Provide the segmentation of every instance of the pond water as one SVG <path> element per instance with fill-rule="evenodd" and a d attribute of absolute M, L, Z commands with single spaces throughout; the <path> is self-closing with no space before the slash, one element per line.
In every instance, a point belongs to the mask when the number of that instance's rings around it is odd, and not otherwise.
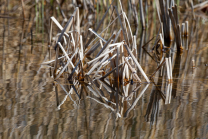
<path fill-rule="evenodd" d="M 113 104 L 103 104 L 100 100 L 95 97 L 93 93 L 89 88 L 95 89 L 99 84 L 106 85 L 105 83 L 97 82 L 91 85 L 79 82 L 76 87 L 81 97 L 79 100 L 74 92 L 70 99 L 59 85 L 58 90 L 60 105 L 57 109 L 56 95 L 53 78 L 50 77 L 50 72 L 49 67 L 40 64 L 47 60 L 48 47 L 47 40 L 47 33 L 31 33 L 28 22 L 15 18 L 2 18 L 0 25 L 1 34 L 0 63 L 0 138 L 74 138 L 97 138 L 181 138 L 208 138 L 208 31 L 208 22 L 202 20 L 202 18 L 196 14 L 195 20 L 189 15 L 188 21 L 190 34 L 187 38 L 183 38 L 183 53 L 177 55 L 175 45 L 170 51 L 169 56 L 171 57 L 173 82 L 168 84 L 167 77 L 167 72 L 165 68 L 156 73 L 154 77 L 154 83 L 147 84 L 145 83 L 141 84 L 135 83 L 122 85 L 123 90 L 127 89 L 131 96 L 119 103 L 120 115 L 117 114 L 113 108 Z M 157 59 L 152 52 L 154 41 L 150 42 L 144 49 L 140 48 L 155 35 L 160 28 L 150 19 L 149 27 L 141 33 L 141 29 L 137 35 L 138 59 L 148 78 L 154 73 L 158 65 L 155 61 Z M 170 103 L 166 104 L 160 96 L 160 90 L 166 95 L 168 92 L 172 93 Z M 105 96 L 108 94 L 108 89 L 100 89 Z M 140 72 L 138 71 L 139 77 L 144 80 Z M 181 18 L 180 23 L 185 19 L 180 15 Z M 132 108 L 131 104 L 136 104 Z M 138 96 L 142 98 L 137 100 Z M 144 93 L 141 97 L 142 92 Z"/>

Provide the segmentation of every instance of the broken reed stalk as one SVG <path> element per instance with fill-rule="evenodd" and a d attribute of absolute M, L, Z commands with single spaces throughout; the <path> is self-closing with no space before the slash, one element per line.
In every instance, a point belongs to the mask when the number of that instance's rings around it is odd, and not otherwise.
<path fill-rule="evenodd" d="M 171 84 L 172 80 L 172 69 L 171 58 L 169 57 L 170 58 L 165 58 L 166 62 L 167 72 L 168 78 L 168 82 L 170 82 Z"/>
<path fill-rule="evenodd" d="M 57 20 L 52 16 L 51 19 L 57 26 L 60 30 L 63 30 L 63 28 Z M 52 34 L 52 29 L 51 32 Z"/>
<path fill-rule="evenodd" d="M 170 75 L 171 83 L 172 81 L 172 66 L 171 57 L 169 57 L 169 63 Z"/>
<path fill-rule="evenodd" d="M 103 41 L 105 44 L 107 41 L 94 31 L 90 28 L 89 27 L 89 31 L 90 31 Z"/>
<path fill-rule="evenodd" d="M 168 78 L 168 82 L 170 82 L 171 78 L 170 80 L 170 75 L 169 62 L 168 58 L 165 58 L 166 62 L 167 74 Z"/>

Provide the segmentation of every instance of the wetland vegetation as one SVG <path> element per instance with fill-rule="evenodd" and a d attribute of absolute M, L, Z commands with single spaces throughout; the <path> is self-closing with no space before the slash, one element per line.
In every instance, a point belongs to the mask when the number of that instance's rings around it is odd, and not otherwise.
<path fill-rule="evenodd" d="M 208 1 L 198 0 L 156 0 L 152 1 L 132 0 L 128 1 L 112 0 L 103 1 L 99 0 L 27 0 L 15 1 L 5 0 L 0 3 L 1 48 L 0 79 L 0 138 L 208 138 L 208 62 Z"/>

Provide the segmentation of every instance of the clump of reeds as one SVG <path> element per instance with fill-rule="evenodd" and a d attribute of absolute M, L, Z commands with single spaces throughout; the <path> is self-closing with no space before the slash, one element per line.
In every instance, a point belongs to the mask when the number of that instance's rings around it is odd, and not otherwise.
<path fill-rule="evenodd" d="M 150 83 L 150 81 L 146 74 L 143 70 L 135 56 L 135 52 L 137 48 L 136 43 L 136 36 L 133 37 L 128 19 L 124 11 L 122 9 L 120 14 L 117 8 L 111 4 L 109 7 L 95 30 L 89 27 L 89 35 L 91 35 L 86 44 L 84 45 L 80 31 L 79 10 L 78 6 L 74 11 L 74 12 L 64 27 L 54 18 L 56 17 L 51 17 L 50 39 L 50 43 L 53 47 L 55 51 L 55 55 L 49 54 L 51 55 L 49 61 L 42 63 L 51 65 L 51 72 L 54 79 L 55 83 L 60 85 L 59 80 L 64 79 L 68 80 L 71 90 L 72 88 L 80 99 L 80 95 L 76 89 L 76 81 L 83 82 L 94 86 L 94 87 L 87 86 L 94 94 L 105 102 L 111 102 L 98 91 L 93 83 L 97 81 L 104 85 L 106 89 L 110 87 L 104 82 L 110 82 L 114 84 L 112 89 L 115 91 L 116 99 L 116 111 L 119 116 L 119 106 L 118 106 L 120 99 L 118 95 L 129 97 L 128 88 L 123 94 L 120 90 L 120 85 L 125 84 L 132 81 L 139 83 Z M 117 16 L 104 30 L 99 33 L 98 32 L 103 21 L 107 15 L 110 8 L 116 9 L 112 11 Z M 115 21 L 115 20 L 119 20 L 120 29 L 116 32 L 109 36 L 109 38 L 104 38 L 101 33 L 108 29 Z M 53 23 L 60 29 L 60 33 L 52 37 L 53 31 Z M 137 68 L 140 71 L 146 81 L 142 81 L 139 77 L 136 72 Z M 60 87 L 65 91 L 67 95 L 71 94 L 62 86 Z M 57 103 L 59 106 L 58 98 L 57 99 Z M 52 56 L 54 59 L 52 60 Z M 128 30 L 130 33 L 129 35 Z"/>
<path fill-rule="evenodd" d="M 150 82 L 154 82 L 153 77 L 157 71 L 163 68 L 165 62 L 166 63 L 168 82 L 172 84 L 172 68 L 171 57 L 165 59 L 163 53 L 167 47 L 165 46 L 167 38 L 171 42 L 171 25 L 173 28 L 178 50 L 182 51 L 180 28 L 178 21 L 177 6 L 171 7 L 174 3 L 172 0 L 170 4 L 161 0 L 159 2 L 158 14 L 160 19 L 161 27 L 156 38 L 155 43 L 156 50 L 160 47 L 162 51 L 158 67 L 153 74 L 149 78 L 144 71 L 137 59 L 137 51 L 136 36 L 133 36 L 129 21 L 121 5 L 121 1 L 119 1 L 121 11 L 118 10 L 117 6 L 113 6 L 113 1 L 109 6 L 95 29 L 91 28 L 88 29 L 88 37 L 83 43 L 83 38 L 81 34 L 81 29 L 79 13 L 79 8 L 76 7 L 71 17 L 67 21 L 64 27 L 57 21 L 55 17 L 51 17 L 49 44 L 49 61 L 42 63 L 50 65 L 51 76 L 54 80 L 58 108 L 63 104 L 63 100 L 60 104 L 58 96 L 58 85 L 64 90 L 71 100 L 73 100 L 70 95 L 74 92 L 80 100 L 82 96 L 77 90 L 78 82 L 86 85 L 90 92 L 92 92 L 95 97 L 96 98 L 88 97 L 94 100 L 115 112 L 119 117 L 123 113 L 126 117 L 136 104 L 148 87 Z M 130 99 L 133 93 L 139 88 L 142 83 L 148 84 L 137 97 L 130 107 L 124 113 L 124 101 Z M 165 96 L 163 93 L 158 87 L 156 87 L 161 97 L 166 104 L 170 103 L 171 93 L 169 88 Z M 115 16 L 113 21 L 110 21 L 106 28 L 102 28 L 101 26 L 109 13 Z M 112 25 L 116 24 L 116 19 L 118 24 L 119 29 L 113 32 L 111 31 L 112 34 L 105 35 L 105 33 Z M 60 33 L 53 35 L 53 27 L 54 23 L 60 29 Z M 130 84 L 138 83 L 140 84 L 129 92 L 129 83 Z M 59 82 L 63 79 L 68 82 L 67 86 L 68 90 Z M 104 95 L 102 88 L 104 88 L 108 91 L 109 95 Z M 137 69 L 145 79 L 139 77 L 137 73 Z M 145 24 L 143 21 L 142 25 L 145 29 Z M 142 6 L 142 2 L 140 0 L 140 6 Z M 54 53 L 50 51 L 54 49 Z M 186 29 L 188 33 L 188 29 Z M 122 105 L 118 104 L 122 103 Z M 153 39 L 154 37 L 149 42 Z M 142 48 L 143 48 L 147 43 Z"/>

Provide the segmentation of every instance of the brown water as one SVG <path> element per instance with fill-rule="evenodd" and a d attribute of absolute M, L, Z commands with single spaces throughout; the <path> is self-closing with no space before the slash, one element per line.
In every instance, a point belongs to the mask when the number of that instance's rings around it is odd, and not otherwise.
<path fill-rule="evenodd" d="M 144 84 L 133 94 L 131 99 L 124 102 L 124 108 L 120 118 L 115 112 L 94 100 L 94 96 L 85 85 L 78 85 L 77 88 L 82 95 L 82 99 L 80 101 L 74 93 L 72 96 L 73 102 L 65 93 L 59 86 L 59 100 L 64 103 L 57 110 L 56 102 L 55 89 L 53 85 L 53 80 L 50 76 L 48 68 L 40 64 L 44 61 L 47 61 L 47 39 L 46 34 L 33 34 L 33 42 L 31 46 L 31 32 L 22 28 L 22 21 L 18 19 L 2 19 L 0 25 L 1 37 L 0 60 L 1 58 L 0 69 L 0 138 L 62 138 L 96 138 L 186 138 L 208 138 L 208 41 L 207 22 L 202 25 L 201 19 L 197 20 L 197 24 L 191 24 L 190 31 L 193 26 L 192 37 L 188 37 L 188 41 L 190 45 L 184 47 L 184 51 L 181 55 L 177 55 L 175 51 L 171 51 L 173 67 L 173 74 L 172 93 L 171 103 L 166 105 L 160 97 L 155 85 L 152 83 L 148 85 Z M 150 76 L 155 70 L 157 66 L 156 62 L 141 48 L 138 57 L 144 71 Z M 154 79 L 156 85 L 165 95 L 167 92 L 168 85 L 167 80 L 166 69 L 161 77 L 158 72 Z M 152 28 L 146 30 L 146 35 L 144 35 L 144 42 L 140 41 L 141 36 L 138 36 L 138 48 L 140 43 L 145 44 L 151 37 L 156 28 L 157 31 L 159 27 L 152 23 Z M 136 99 L 144 88 L 147 88 L 141 98 L 136 104 L 134 108 L 129 112 L 127 117 L 124 117 L 125 112 Z M 21 43 L 21 35 L 24 32 L 27 39 Z M 151 49 L 153 45 L 153 41 L 146 49 L 152 55 Z M 139 86 L 137 84 L 129 85 L 130 91 Z M 195 66 L 194 68 L 192 60 L 194 60 Z M 103 90 L 106 95 L 107 91 Z"/>

